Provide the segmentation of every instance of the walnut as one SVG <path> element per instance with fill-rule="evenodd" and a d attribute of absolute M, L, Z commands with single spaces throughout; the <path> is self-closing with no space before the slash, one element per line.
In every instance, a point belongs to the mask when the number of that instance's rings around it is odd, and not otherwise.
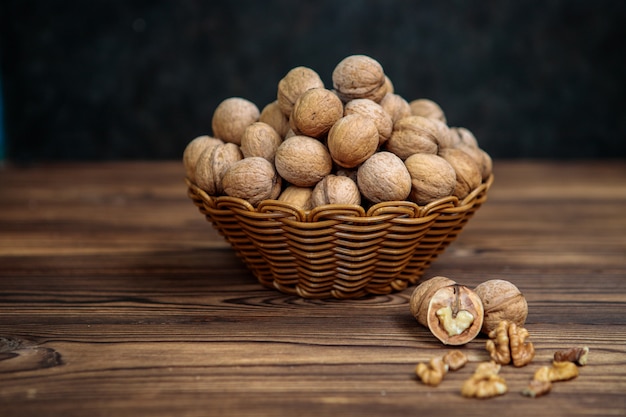
<path fill-rule="evenodd" d="M 422 362 L 418 363 L 415 370 L 416 374 L 424 384 L 431 386 L 438 386 L 442 381 L 444 377 L 448 370 L 448 366 L 441 357 L 433 357 L 427 364 Z"/>
<path fill-rule="evenodd" d="M 328 204 L 357 205 L 361 205 L 361 198 L 359 189 L 354 181 L 348 177 L 329 174 L 316 184 L 312 192 L 311 199 L 311 206 L 315 207 Z"/>
<path fill-rule="evenodd" d="M 240 148 L 244 157 L 260 156 L 272 163 L 274 162 L 275 154 L 278 147 L 282 142 L 282 138 L 273 127 L 266 123 L 262 122 L 255 122 L 247 127 L 242 135 Z"/>
<path fill-rule="evenodd" d="M 499 279 L 494 279 L 483 282 L 474 288 L 475 293 L 480 297 L 483 304 L 485 315 L 483 323 L 482 332 L 487 335 L 496 328 L 501 321 L 506 320 L 520 327 L 524 326 L 528 313 L 528 308 L 526 300 L 524 296 L 518 288 L 512 283 L 508 281 Z"/>
<path fill-rule="evenodd" d="M 533 377 L 534 380 L 541 381 L 556 382 L 569 380 L 577 377 L 579 374 L 578 368 L 575 363 L 568 361 L 553 361 L 552 366 L 542 366 L 536 371 Z"/>
<path fill-rule="evenodd" d="M 291 115 L 294 104 L 300 95 L 312 88 L 323 88 L 324 84 L 317 72 L 308 67 L 300 66 L 292 69 L 278 82 L 277 99 L 280 108 L 284 115 L 288 117 Z"/>
<path fill-rule="evenodd" d="M 467 146 L 475 148 L 478 148 L 479 146 L 474 134 L 468 129 L 463 127 L 450 127 L 450 131 L 453 139 L 453 146 L 457 147 L 460 146 Z"/>
<path fill-rule="evenodd" d="M 363 55 L 353 55 L 345 58 L 337 64 L 333 71 L 332 76 L 333 86 L 342 101 L 347 102 L 354 99 L 363 98 L 367 98 L 379 103 L 387 92 L 388 87 L 383 69 L 380 63 L 373 58 Z"/>
<path fill-rule="evenodd" d="M 415 288 L 410 299 L 410 311 L 419 323 L 429 328 L 432 334 L 445 344 L 450 345 L 460 345 L 465 344 L 474 339 L 479 333 L 482 326 L 483 316 L 482 304 L 479 297 L 470 289 L 457 283 L 446 277 L 438 276 L 423 282 Z"/>
<path fill-rule="evenodd" d="M 443 356 L 443 360 L 448 366 L 448 370 L 455 371 L 465 366 L 468 361 L 467 357 L 461 350 L 455 349 L 450 351 Z"/>
<path fill-rule="evenodd" d="M 278 133 L 281 138 L 285 138 L 287 133 L 290 128 L 288 115 L 285 115 L 280 108 L 277 100 L 276 100 L 266 105 L 262 110 L 260 114 L 259 121 L 266 123 L 273 127 L 276 132 Z"/>
<path fill-rule="evenodd" d="M 214 136 L 226 142 L 230 142 L 239 145 L 241 142 L 241 137 L 247 126 L 259 120 L 260 112 L 257 106 L 249 100 L 238 97 L 232 97 L 226 99 L 219 104 L 215 110 L 212 117 L 212 128 Z"/>
<path fill-rule="evenodd" d="M 207 149 L 205 148 L 216 146 L 224 143 L 222 140 L 205 135 L 203 135 L 195 138 L 188 143 L 183 152 L 183 163 L 185 170 L 186 176 L 191 182 L 195 182 L 195 171 L 197 162 L 201 154 Z"/>
<path fill-rule="evenodd" d="M 392 152 L 404 160 L 416 153 L 425 153 L 436 154 L 439 149 L 439 138 L 438 136 L 439 128 L 433 120 L 420 116 L 410 116 L 398 120 L 395 124 L 390 138 L 385 144 L 386 150 Z"/>
<path fill-rule="evenodd" d="M 466 153 L 461 150 L 454 148 L 447 148 L 440 150 L 439 155 L 451 164 L 456 173 L 456 182 L 455 189 L 453 194 L 461 200 L 469 194 L 482 183 L 482 176 L 480 168 L 472 158 Z"/>
<path fill-rule="evenodd" d="M 360 114 L 371 119 L 375 124 L 378 130 L 379 136 L 379 145 L 381 145 L 389 139 L 393 128 L 393 122 L 391 117 L 383 108 L 380 104 L 368 99 L 354 99 L 347 103 L 344 108 L 344 115 L 355 114 Z"/>
<path fill-rule="evenodd" d="M 484 181 L 491 175 L 493 168 L 493 162 L 489 154 L 479 147 L 478 143 L 473 133 L 467 129 L 462 127 L 453 127 L 449 129 L 451 142 L 450 146 L 461 150 L 467 153 L 476 163 L 480 168 L 482 179 Z"/>
<path fill-rule="evenodd" d="M 406 167 L 401 159 L 395 155 L 389 152 L 381 151 L 374 154 L 370 157 L 358 168 L 357 175 L 357 184 L 363 196 L 372 202 L 377 203 L 385 201 L 402 201 L 406 199 L 411 191 L 411 177 Z"/>
<path fill-rule="evenodd" d="M 480 363 L 473 375 L 464 382 L 461 389 L 461 394 L 463 397 L 485 399 L 504 394 L 509 390 L 504 379 L 498 375 L 499 370 L 499 366 L 495 366 L 491 363 Z"/>
<path fill-rule="evenodd" d="M 447 123 L 445 115 L 441 107 L 435 102 L 429 99 L 422 98 L 414 100 L 409 103 L 411 110 L 411 114 L 421 116 L 438 120 L 444 123 Z"/>
<path fill-rule="evenodd" d="M 411 109 L 409 104 L 404 98 L 397 94 L 387 93 L 379 103 L 384 110 L 390 115 L 394 124 L 399 120 L 405 117 L 411 116 Z"/>
<path fill-rule="evenodd" d="M 585 366 L 587 363 L 589 351 L 589 348 L 585 346 L 586 347 L 573 347 L 568 349 L 562 350 L 555 352 L 554 357 L 554 361 L 560 362 L 567 361 L 572 362 L 580 366 Z"/>
<path fill-rule="evenodd" d="M 321 138 L 327 134 L 330 129 L 343 115 L 344 110 L 343 104 L 336 94 L 324 88 L 312 88 L 303 93 L 296 101 L 293 107 L 289 122 L 292 130 L 297 134 L 304 135 L 316 138 Z"/>
<path fill-rule="evenodd" d="M 291 204 L 303 210 L 309 210 L 313 207 L 311 201 L 312 189 L 309 187 L 299 187 L 294 185 L 290 185 L 285 188 L 279 196 L 277 200 Z"/>
<path fill-rule="evenodd" d="M 230 166 L 243 158 L 239 147 L 233 143 L 223 143 L 206 149 L 197 161 L 195 175 L 196 185 L 205 191 L 210 195 L 214 196 L 223 194 L 223 176 Z"/>
<path fill-rule="evenodd" d="M 351 114 L 341 118 L 333 125 L 328 133 L 327 144 L 333 161 L 338 165 L 345 168 L 354 168 L 366 160 L 375 153 L 378 147 L 379 139 L 379 133 L 375 123 L 370 119 L 358 114 Z"/>
<path fill-rule="evenodd" d="M 410 200 L 420 205 L 425 205 L 438 199 L 453 195 L 456 184 L 456 172 L 452 166 L 443 158 L 434 154 L 425 154 L 420 153 L 409 156 L 405 161 L 405 165 L 411 177 L 411 182 L 412 186 L 410 196 Z"/>
<path fill-rule="evenodd" d="M 496 329 L 492 330 L 489 334 L 489 340 L 486 341 L 486 350 L 489 352 L 492 359 L 499 364 L 506 365 L 512 362 L 515 367 L 521 367 L 526 365 L 531 362 L 535 354 L 533 343 L 525 341 L 529 336 L 528 332 L 524 327 L 519 327 L 514 323 L 503 320 L 498 325 Z"/>
<path fill-rule="evenodd" d="M 261 157 L 245 158 L 231 165 L 226 171 L 223 178 L 222 183 L 224 191 L 227 195 L 247 200 L 251 205 L 256 206 L 263 200 L 276 199 L 279 195 L 281 191 L 281 179 L 277 174 L 272 163 Z"/>
<path fill-rule="evenodd" d="M 543 381 L 532 379 L 529 383 L 527 387 L 521 392 L 522 395 L 535 398 L 549 393 L 551 390 L 553 384 L 549 381 Z"/>
<path fill-rule="evenodd" d="M 280 176 L 291 184 L 302 187 L 312 187 L 332 171 L 332 160 L 327 148 L 318 140 L 307 136 L 297 135 L 284 140 L 278 148 L 275 157 L 275 166 Z"/>

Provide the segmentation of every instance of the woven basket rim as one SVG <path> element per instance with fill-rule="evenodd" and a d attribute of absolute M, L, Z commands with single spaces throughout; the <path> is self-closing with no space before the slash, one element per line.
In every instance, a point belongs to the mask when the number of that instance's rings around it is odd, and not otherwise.
<path fill-rule="evenodd" d="M 410 201 L 388 201 L 374 204 L 366 210 L 362 205 L 335 204 L 328 204 L 316 207 L 310 210 L 304 210 L 290 203 L 273 199 L 264 200 L 255 207 L 244 199 L 224 195 L 216 196 L 211 196 L 186 177 L 184 179 L 190 192 L 196 194 L 206 203 L 218 208 L 223 207 L 244 214 L 248 217 L 257 217 L 261 220 L 271 217 L 292 217 L 291 221 L 297 223 L 298 227 L 306 227 L 307 222 L 313 227 L 318 223 L 334 219 L 343 219 L 349 221 L 356 218 L 360 221 L 369 221 L 375 222 L 383 220 L 387 217 L 397 217 L 401 214 L 408 219 L 426 218 L 442 211 L 464 211 L 468 205 L 472 205 L 478 195 L 489 190 L 494 180 L 494 176 L 492 173 L 488 178 L 461 200 L 454 196 L 444 197 L 422 206 Z"/>

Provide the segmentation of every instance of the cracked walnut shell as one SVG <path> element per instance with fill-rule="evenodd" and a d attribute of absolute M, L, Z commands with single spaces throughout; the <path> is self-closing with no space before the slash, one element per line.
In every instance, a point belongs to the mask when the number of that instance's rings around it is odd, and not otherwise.
<path fill-rule="evenodd" d="M 428 328 L 434 336 L 447 345 L 460 345 L 468 343 L 478 335 L 482 326 L 483 316 L 483 308 L 479 297 L 470 289 L 455 282 L 447 277 L 437 276 L 421 283 L 414 290 L 410 299 L 410 311 L 419 323 Z"/>

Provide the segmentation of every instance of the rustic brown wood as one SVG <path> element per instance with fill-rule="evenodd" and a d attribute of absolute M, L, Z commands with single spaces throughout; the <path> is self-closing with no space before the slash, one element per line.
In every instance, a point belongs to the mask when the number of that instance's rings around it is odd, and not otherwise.
<path fill-rule="evenodd" d="M 467 367 L 449 374 L 438 388 L 424 386 L 413 376 L 416 364 L 448 350 L 410 316 L 407 302 L 413 288 L 394 294 L 355 300 L 306 300 L 261 287 L 188 199 L 180 162 L 144 162 L 43 164 L 27 167 L 5 166 L 0 169 L 0 416 L 64 415 L 166 416 L 249 415 L 321 416 L 494 415 L 625 415 L 626 409 L 626 162 L 495 162 L 495 180 L 487 201 L 459 237 L 424 276 L 445 275 L 471 287 L 491 277 L 511 280 L 524 292 L 530 306 L 527 327 L 538 352 L 532 364 L 524 368 L 504 367 L 501 373 L 508 382 L 509 394 L 489 400 L 471 400 L 460 397 L 460 387 L 479 361 L 487 359 L 483 335 L 462 348 L 471 359 Z M 531 399 L 519 394 L 537 367 L 549 363 L 555 350 L 584 344 L 590 347 L 589 363 L 575 380 L 557 383 L 546 397 Z"/>

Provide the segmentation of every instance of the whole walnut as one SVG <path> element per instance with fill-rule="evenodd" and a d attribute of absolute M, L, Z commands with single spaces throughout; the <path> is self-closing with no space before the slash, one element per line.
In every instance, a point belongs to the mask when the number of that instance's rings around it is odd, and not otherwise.
<path fill-rule="evenodd" d="M 324 84 L 317 72 L 310 68 L 302 66 L 298 66 L 288 71 L 286 75 L 278 82 L 277 99 L 280 108 L 284 115 L 288 117 L 291 115 L 294 104 L 300 95 L 312 88 L 323 88 Z"/>
<path fill-rule="evenodd" d="M 303 93 L 296 101 L 293 107 L 291 116 L 289 120 L 290 126 L 295 133 L 300 135 L 304 135 L 316 138 L 321 138 L 326 135 L 335 122 L 343 116 L 344 109 L 343 104 L 337 95 L 333 92 L 324 88 L 312 88 Z"/>
<path fill-rule="evenodd" d="M 246 127 L 259 120 L 260 112 L 257 106 L 249 100 L 238 97 L 232 97 L 226 99 L 219 104 L 215 110 L 212 117 L 212 124 L 213 136 L 226 142 L 230 142 L 239 145 L 241 142 L 241 137 Z"/>
<path fill-rule="evenodd" d="M 347 102 L 354 99 L 361 98 L 367 98 L 379 103 L 386 93 L 388 86 L 386 82 L 386 77 L 383 68 L 379 62 L 369 56 L 361 55 L 353 55 L 345 58 L 337 64 L 332 74 L 333 87 L 343 102 Z"/>
<path fill-rule="evenodd" d="M 504 320 L 514 323 L 521 328 L 525 323 L 528 313 L 527 301 L 521 291 L 512 283 L 508 281 L 500 279 L 493 279 L 483 282 L 474 288 L 474 292 L 480 297 L 484 307 L 484 313 L 485 315 L 482 328 L 482 332 L 488 335 L 491 331 L 496 329 L 499 323 Z"/>
<path fill-rule="evenodd" d="M 411 182 L 412 186 L 410 196 L 410 200 L 420 205 L 425 205 L 441 198 L 453 195 L 456 184 L 456 173 L 453 167 L 443 158 L 437 155 L 431 154 L 422 154 L 418 153 L 410 156 L 404 162 L 411 177 Z"/>
<path fill-rule="evenodd" d="M 386 201 L 401 201 L 406 200 L 411 191 L 411 177 L 403 161 L 395 155 L 389 152 L 383 151 L 374 154 L 363 163 L 359 168 L 357 174 L 357 184 L 363 196 L 373 203 L 378 203 Z"/>
<path fill-rule="evenodd" d="M 374 154 L 378 148 L 379 140 L 379 131 L 373 120 L 359 114 L 351 114 L 341 118 L 333 125 L 328 134 L 327 143 L 328 148 L 333 161 L 338 165 L 344 168 L 354 168 Z"/>
<path fill-rule="evenodd" d="M 250 157 L 241 160 L 232 164 L 226 171 L 223 177 L 222 182 L 224 192 L 229 196 L 243 199 L 249 202 L 252 206 L 257 206 L 261 201 L 269 199 L 275 199 L 280 195 L 282 180 L 277 174 L 273 165 L 268 161 L 261 157 Z"/>
<path fill-rule="evenodd" d="M 379 145 L 381 145 L 389 139 L 393 128 L 393 122 L 391 117 L 383 108 L 380 104 L 368 99 L 354 99 L 344 105 L 344 115 L 355 114 L 359 114 L 369 118 L 374 122 L 378 130 L 379 136 Z"/>
<path fill-rule="evenodd" d="M 355 205 L 361 205 L 361 198 L 359 189 L 356 183 L 348 177 L 330 174 L 317 183 L 313 190 L 311 197 L 311 206 L 315 207 L 328 204 Z"/>
<path fill-rule="evenodd" d="M 409 103 L 411 110 L 411 114 L 431 118 L 438 120 L 444 123 L 447 123 L 445 115 L 441 107 L 435 102 L 429 99 L 422 98 L 414 100 Z"/>
<path fill-rule="evenodd" d="M 289 203 L 303 210 L 310 210 L 312 207 L 311 200 L 312 188 L 308 187 L 300 187 L 293 185 L 289 185 L 282 191 L 277 200 L 284 202 Z"/>
<path fill-rule="evenodd" d="M 415 153 L 424 153 L 437 154 L 439 147 L 439 127 L 433 120 L 420 116 L 411 116 L 398 120 L 395 124 L 390 138 L 385 144 L 385 149 L 395 154 L 404 160 Z"/>
<path fill-rule="evenodd" d="M 222 180 L 227 169 L 233 164 L 243 158 L 239 147 L 233 143 L 227 142 L 206 149 L 200 157 L 196 165 L 195 178 L 196 185 L 205 191 L 210 195 L 215 196 L 223 194 Z"/>
<path fill-rule="evenodd" d="M 482 179 L 485 180 L 491 175 L 493 168 L 493 163 L 489 154 L 479 147 L 478 143 L 473 133 L 466 128 L 458 127 L 450 128 L 453 147 L 460 149 L 469 154 L 480 167 Z"/>
<path fill-rule="evenodd" d="M 410 105 L 404 98 L 397 94 L 387 93 L 379 103 L 384 110 L 391 116 L 393 124 L 394 124 L 401 119 L 412 115 Z"/>
<path fill-rule="evenodd" d="M 281 138 L 285 138 L 288 131 L 290 129 L 288 116 L 283 113 L 279 105 L 277 99 L 264 107 L 261 111 L 259 119 L 260 122 L 263 122 L 268 124 L 274 128 Z"/>
<path fill-rule="evenodd" d="M 282 143 L 282 138 L 273 127 L 266 123 L 262 122 L 255 122 L 247 127 L 242 136 L 240 148 L 244 157 L 259 156 L 264 158 L 273 163 L 278 146 Z"/>
<path fill-rule="evenodd" d="M 307 136 L 297 135 L 285 139 L 277 149 L 275 157 L 275 163 L 276 169 L 282 178 L 291 184 L 301 187 L 311 187 L 313 186 L 332 171 L 333 166 L 331 157 L 327 148 L 318 140 Z"/>
<path fill-rule="evenodd" d="M 219 145 L 225 143 L 221 140 L 207 135 L 203 135 L 195 138 L 188 143 L 183 152 L 183 163 L 185 170 L 186 176 L 191 182 L 195 182 L 195 171 L 197 162 L 200 156 L 207 148 Z"/>
<path fill-rule="evenodd" d="M 444 148 L 438 154 L 451 164 L 456 173 L 456 184 L 453 196 L 454 195 L 460 199 L 463 199 L 482 183 L 482 178 L 481 169 L 474 159 L 465 152 L 456 148 Z"/>

